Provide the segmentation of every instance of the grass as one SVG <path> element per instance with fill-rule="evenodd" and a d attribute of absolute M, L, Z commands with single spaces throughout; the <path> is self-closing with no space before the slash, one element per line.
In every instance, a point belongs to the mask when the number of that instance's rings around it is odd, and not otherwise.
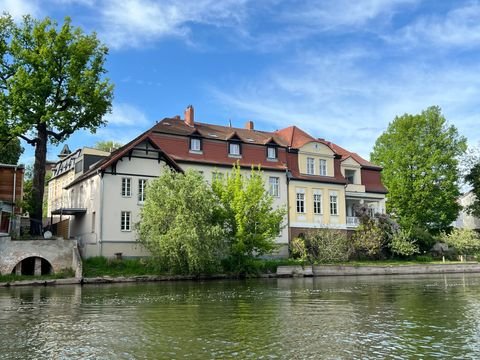
<path fill-rule="evenodd" d="M 4 283 L 8 282 L 28 280 L 45 280 L 60 279 L 74 277 L 75 275 L 74 271 L 70 269 L 69 269 L 49 275 L 34 276 L 22 275 L 8 274 L 10 275 L 0 275 L 0 283 Z"/>
<path fill-rule="evenodd" d="M 160 272 L 154 262 L 147 258 L 131 259 L 121 259 L 123 260 L 110 259 L 103 257 L 92 257 L 83 261 L 83 277 L 113 276 L 111 277 L 128 276 L 153 275 L 159 275 Z"/>

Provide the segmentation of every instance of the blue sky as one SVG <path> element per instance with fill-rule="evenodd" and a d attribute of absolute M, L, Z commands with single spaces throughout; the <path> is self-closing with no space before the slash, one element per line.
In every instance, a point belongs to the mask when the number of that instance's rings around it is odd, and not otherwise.
<path fill-rule="evenodd" d="M 431 105 L 439 105 L 449 122 L 457 127 L 460 133 L 468 138 L 470 145 L 477 145 L 480 139 L 479 112 L 480 88 L 480 7 L 479 1 L 379 0 L 260 1 L 238 0 L 153 1 L 147 0 L 54 0 L 48 1 L 0 0 L 1 8 L 18 18 L 25 12 L 38 17 L 50 16 L 60 21 L 67 15 L 87 32 L 96 31 L 101 39 L 110 49 L 107 63 L 108 75 L 116 87 L 112 114 L 108 114 L 109 125 L 99 129 L 95 135 L 84 132 L 75 133 L 67 142 L 72 149 L 85 145 L 90 146 L 100 140 L 113 140 L 125 143 L 164 117 L 182 114 L 188 104 L 194 105 L 197 121 L 242 127 L 247 120 L 254 120 L 256 129 L 273 130 L 295 124 L 315 135 L 337 143 L 368 158 L 374 142 L 396 115 L 419 112 Z M 33 150 L 27 145 L 22 161 L 27 164 L 32 161 Z M 49 147 L 49 159 L 55 159 L 59 148 Z"/>

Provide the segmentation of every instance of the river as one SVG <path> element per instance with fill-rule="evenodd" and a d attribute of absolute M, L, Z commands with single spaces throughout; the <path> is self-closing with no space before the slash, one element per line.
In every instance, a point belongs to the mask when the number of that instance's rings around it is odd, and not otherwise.
<path fill-rule="evenodd" d="M 480 358 L 480 275 L 453 274 L 429 276 L 326 277 L 320 278 L 233 280 L 218 281 L 41 287 L 0 288 L 0 359 L 296 359 L 329 359 Z"/>

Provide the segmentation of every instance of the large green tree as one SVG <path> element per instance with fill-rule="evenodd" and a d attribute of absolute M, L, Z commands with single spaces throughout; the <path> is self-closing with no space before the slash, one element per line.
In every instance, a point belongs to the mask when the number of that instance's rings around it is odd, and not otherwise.
<path fill-rule="evenodd" d="M 465 182 L 473 188 L 471 190 L 475 196 L 473 203 L 469 205 L 466 209 L 469 213 L 476 217 L 480 217 L 480 162 L 472 166 L 469 172 L 465 177 Z"/>
<path fill-rule="evenodd" d="M 200 173 L 190 170 L 182 174 L 167 170 L 157 179 L 151 180 L 148 186 L 146 199 L 137 228 L 140 242 L 147 248 L 156 259 L 163 270 L 172 271 L 176 273 L 195 274 L 207 273 L 219 270 L 220 262 L 225 256 L 224 230 L 220 220 L 218 202 L 211 188 L 205 181 Z"/>
<path fill-rule="evenodd" d="M 11 139 L 4 139 L 4 141 L 0 141 L 0 163 L 16 165 L 20 157 L 24 150 L 20 143 L 20 140 L 17 138 L 13 138 Z"/>
<path fill-rule="evenodd" d="M 232 172 L 225 177 L 216 177 L 212 185 L 222 209 L 222 216 L 229 246 L 229 254 L 232 270 L 243 272 L 248 260 L 256 256 L 272 253 L 276 249 L 275 238 L 279 235 L 286 212 L 284 207 L 275 207 L 273 203 L 274 199 L 266 190 L 264 178 L 260 169 L 252 169 L 249 175 L 242 174 L 240 167 L 237 163 L 233 168 Z"/>
<path fill-rule="evenodd" d="M 460 207 L 456 200 L 459 195 L 459 186 L 458 159 L 466 150 L 466 139 L 459 135 L 454 125 L 448 125 L 439 107 L 433 106 L 416 115 L 406 114 L 396 118 L 389 125 L 387 129 L 376 141 L 371 157 L 372 162 L 383 166 L 382 179 L 389 191 L 387 205 L 388 211 L 394 215 L 402 226 L 408 229 L 415 228 L 421 228 L 435 232 L 448 228 L 452 221 L 457 217 Z"/>
<path fill-rule="evenodd" d="M 110 140 L 106 141 L 98 141 L 94 146 L 94 148 L 99 150 L 108 152 L 112 152 L 118 149 L 123 146 L 123 144 Z"/>
<path fill-rule="evenodd" d="M 33 233 L 39 233 L 42 216 L 42 202 L 44 190 L 47 143 L 57 144 L 67 139 L 71 134 L 80 129 L 86 129 L 92 132 L 105 123 L 103 116 L 110 110 L 113 93 L 113 87 L 104 76 L 106 71 L 104 67 L 107 49 L 97 38 L 95 34 L 88 35 L 83 33 L 81 29 L 71 25 L 71 20 L 67 17 L 61 26 L 49 18 L 38 21 L 26 15 L 20 24 L 16 24 L 10 15 L 0 16 L 0 129 L 2 138 L 11 138 L 18 137 L 35 147 L 35 158 L 32 185 L 33 208 L 31 212 L 31 229 Z"/>

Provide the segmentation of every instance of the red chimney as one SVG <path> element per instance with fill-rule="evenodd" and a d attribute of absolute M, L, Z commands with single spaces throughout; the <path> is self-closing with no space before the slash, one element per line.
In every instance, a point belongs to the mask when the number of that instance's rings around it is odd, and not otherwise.
<path fill-rule="evenodd" d="M 185 113 L 185 124 L 191 127 L 194 127 L 194 109 L 192 105 L 190 105 L 186 108 Z"/>
<path fill-rule="evenodd" d="M 253 121 L 247 121 L 246 125 L 245 123 L 245 128 L 249 130 L 254 130 L 254 125 Z"/>

